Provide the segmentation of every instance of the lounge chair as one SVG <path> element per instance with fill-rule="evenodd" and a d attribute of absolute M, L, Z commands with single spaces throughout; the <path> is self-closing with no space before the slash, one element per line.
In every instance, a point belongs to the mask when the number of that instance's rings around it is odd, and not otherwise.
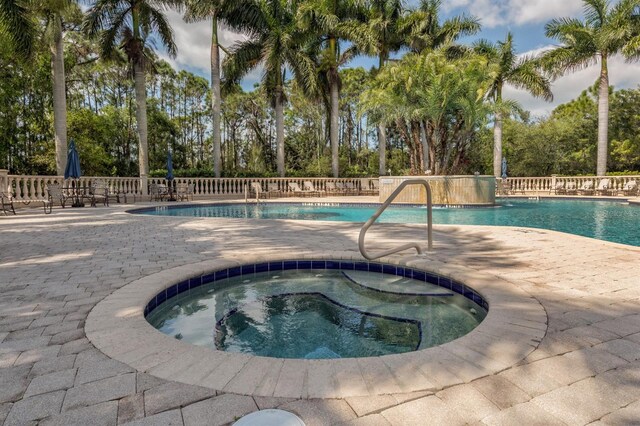
<path fill-rule="evenodd" d="M 316 189 L 314 185 L 311 181 L 304 181 L 303 186 L 304 184 L 304 190 L 312 193 L 316 193 L 316 195 L 321 196 L 322 196 L 326 195 L 326 191 L 321 191 Z"/>
<path fill-rule="evenodd" d="M 594 192 L 594 185 L 593 181 L 589 180 L 584 182 L 581 187 L 577 190 L 578 194 L 583 195 L 592 195 Z"/>
<path fill-rule="evenodd" d="M 360 195 L 360 191 L 353 182 L 347 182 L 344 184 L 347 195 Z"/>
<path fill-rule="evenodd" d="M 337 187 L 335 182 L 327 182 L 326 185 L 326 191 L 328 195 L 337 195 L 341 194 L 341 190 L 340 192 Z"/>
<path fill-rule="evenodd" d="M 335 184 L 339 195 L 350 195 L 347 186 L 342 182 L 336 182 Z"/>
<path fill-rule="evenodd" d="M 47 187 L 47 199 L 49 206 L 50 212 L 54 203 L 57 202 L 61 205 L 62 208 L 65 208 L 66 201 L 75 197 L 67 193 L 63 190 L 60 184 L 48 184 Z"/>
<path fill-rule="evenodd" d="M 370 182 L 373 192 L 372 196 L 373 195 L 378 195 L 379 193 L 379 179 L 371 179 Z"/>
<path fill-rule="evenodd" d="M 567 192 L 565 187 L 566 183 L 565 181 L 558 181 L 554 187 L 553 188 L 554 194 L 557 195 L 566 194 Z"/>
<path fill-rule="evenodd" d="M 565 193 L 568 195 L 573 195 L 577 194 L 577 186 L 576 182 L 572 181 L 568 182 L 567 181 L 565 188 Z"/>
<path fill-rule="evenodd" d="M 290 190 L 294 196 L 299 196 L 303 197 L 312 196 L 316 196 L 319 194 L 315 191 L 311 191 L 303 190 L 299 185 L 297 182 L 289 182 L 288 185 Z"/>
<path fill-rule="evenodd" d="M 256 198 L 257 199 L 262 198 L 270 198 L 270 192 L 268 191 L 264 191 L 260 182 L 252 182 L 251 185 L 251 196 Z"/>
<path fill-rule="evenodd" d="M 283 193 L 279 186 L 280 185 L 276 182 L 271 182 L 267 183 L 269 197 L 282 197 Z"/>
<path fill-rule="evenodd" d="M 639 191 L 638 190 L 638 185 L 636 180 L 630 180 L 625 183 L 625 184 L 622 189 L 622 191 L 623 195 L 627 196 L 631 196 L 638 195 Z"/>
<path fill-rule="evenodd" d="M 360 194 L 363 195 L 375 195 L 373 190 L 371 186 L 371 180 L 369 179 L 361 179 L 360 182 Z"/>
<path fill-rule="evenodd" d="M 605 179 L 601 179 L 596 189 L 596 195 L 609 195 L 611 194 L 610 183 L 610 179 L 606 178 Z"/>
<path fill-rule="evenodd" d="M 176 188 L 176 194 L 178 198 L 180 201 L 189 200 L 189 196 L 191 196 L 191 200 L 193 200 L 194 190 L 195 186 L 193 183 L 189 184 L 185 183 L 177 183 Z"/>

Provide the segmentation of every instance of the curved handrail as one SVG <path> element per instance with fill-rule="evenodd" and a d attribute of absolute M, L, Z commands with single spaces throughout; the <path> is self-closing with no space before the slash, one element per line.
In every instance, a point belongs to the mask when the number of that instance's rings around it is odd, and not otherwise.
<path fill-rule="evenodd" d="M 358 244 L 360 252 L 367 260 L 373 260 L 415 247 L 418 254 L 422 254 L 422 250 L 417 243 L 408 243 L 398 247 L 373 255 L 367 253 L 365 247 L 364 241 L 367 230 L 374 224 L 377 219 L 386 209 L 406 186 L 413 185 L 424 185 L 427 195 L 427 223 L 428 245 L 428 250 L 431 251 L 433 247 L 432 240 L 432 194 L 430 186 L 427 180 L 423 179 L 409 179 L 404 181 L 400 184 L 380 207 L 362 227 L 359 236 Z"/>

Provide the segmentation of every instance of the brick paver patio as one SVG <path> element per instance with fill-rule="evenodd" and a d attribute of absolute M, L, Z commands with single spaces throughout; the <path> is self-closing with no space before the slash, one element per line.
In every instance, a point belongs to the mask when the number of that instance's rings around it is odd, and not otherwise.
<path fill-rule="evenodd" d="M 640 412 L 640 249 L 543 230 L 461 226 L 435 226 L 435 251 L 425 256 L 437 264 L 459 265 L 504 279 L 504 294 L 524 290 L 543 306 L 547 316 L 546 334 L 536 349 L 516 365 L 506 366 L 501 372 L 468 381 L 463 371 L 448 371 L 459 379 L 456 384 L 439 383 L 435 375 L 433 390 L 340 399 L 301 399 L 246 396 L 163 380 L 109 358 L 91 344 L 84 331 L 85 320 L 94 306 L 117 289 L 148 275 L 183 265 L 226 256 L 236 258 L 291 253 L 319 255 L 332 251 L 357 254 L 358 224 L 319 222 L 152 217 L 126 214 L 124 205 L 110 208 L 59 209 L 46 216 L 37 211 L 0 218 L 0 424 L 108 425 L 123 424 L 176 425 L 227 424 L 249 412 L 274 406 L 297 413 L 308 425 L 347 424 L 355 425 L 466 424 L 639 424 Z M 385 247 L 424 232 L 419 225 L 384 225 L 372 230 L 369 244 Z M 539 324 L 518 324 L 522 333 Z M 508 351 L 495 336 L 495 350 Z M 479 367 L 469 362 L 470 369 Z"/>

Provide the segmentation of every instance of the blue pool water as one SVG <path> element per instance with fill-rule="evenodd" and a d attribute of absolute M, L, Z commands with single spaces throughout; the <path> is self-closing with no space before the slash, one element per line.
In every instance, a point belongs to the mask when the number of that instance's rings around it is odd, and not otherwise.
<path fill-rule="evenodd" d="M 333 269 L 295 269 L 254 273 L 218 280 L 178 294 L 164 301 L 147 315 L 146 320 L 159 330 L 183 341 L 220 350 L 281 358 L 296 358 L 315 359 L 376 356 L 413 351 L 445 343 L 470 332 L 485 318 L 487 311 L 477 303 L 447 287 L 407 277 L 368 271 Z"/>
<path fill-rule="evenodd" d="M 549 229 L 629 245 L 640 246 L 640 207 L 620 202 L 605 201 L 541 199 L 540 201 L 530 200 L 502 200 L 496 207 L 478 208 L 434 208 L 434 224 L 486 225 L 515 226 Z M 365 222 L 377 209 L 378 205 L 348 204 L 344 203 L 336 206 L 308 205 L 289 203 L 263 203 L 258 205 L 239 203 L 235 204 L 166 206 L 148 209 L 141 209 L 135 212 L 154 215 L 237 218 L 317 220 L 332 221 Z M 379 218 L 379 222 L 398 223 L 426 223 L 426 211 L 425 207 L 392 206 Z"/>

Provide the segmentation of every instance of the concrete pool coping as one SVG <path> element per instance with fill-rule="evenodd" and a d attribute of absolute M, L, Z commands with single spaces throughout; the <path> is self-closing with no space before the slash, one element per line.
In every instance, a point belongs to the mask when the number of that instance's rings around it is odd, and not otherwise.
<path fill-rule="evenodd" d="M 364 260 L 350 252 L 325 252 L 321 253 L 281 253 L 272 257 L 259 256 L 236 258 L 218 258 L 171 268 L 136 280 L 117 290 L 95 306 L 89 314 L 85 327 L 86 336 L 94 346 L 110 357 L 126 364 L 137 370 L 160 378 L 203 387 L 222 392 L 268 397 L 309 398 L 339 398 L 437 390 L 497 373 L 513 366 L 534 351 L 547 331 L 547 315 L 537 300 L 511 283 L 496 276 L 458 266 L 431 261 L 419 256 L 407 257 L 386 262 L 449 277 L 470 286 L 482 295 L 490 304 L 488 315 L 478 327 L 468 334 L 446 344 L 414 352 L 377 357 L 324 360 L 282 359 L 223 352 L 182 342 L 155 329 L 144 319 L 144 309 L 150 299 L 166 288 L 183 280 L 215 271 L 245 264 L 293 259 L 304 260 Z"/>

